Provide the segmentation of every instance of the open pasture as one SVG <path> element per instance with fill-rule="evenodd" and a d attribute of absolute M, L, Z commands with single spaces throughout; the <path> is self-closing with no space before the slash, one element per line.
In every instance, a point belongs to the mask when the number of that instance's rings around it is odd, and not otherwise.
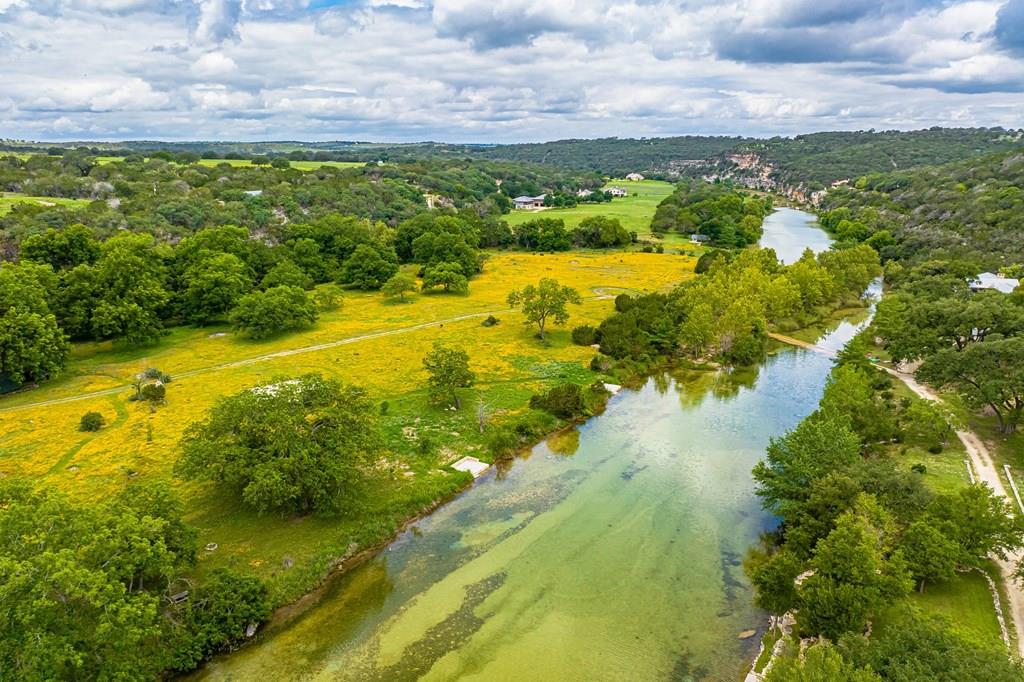
<path fill-rule="evenodd" d="M 10 212 L 15 205 L 21 203 L 37 204 L 43 206 L 58 206 L 81 207 L 87 206 L 91 200 L 81 199 L 72 199 L 56 197 L 47 197 L 31 196 L 10 192 L 2 192 L 0 195 L 0 215 Z"/>
<path fill-rule="evenodd" d="M 632 182 L 625 180 L 612 180 L 605 187 L 618 186 L 626 189 L 629 193 L 628 197 L 615 198 L 609 203 L 591 203 L 581 204 L 571 208 L 551 208 L 534 211 L 526 210 L 516 210 L 504 217 L 512 227 L 538 218 L 556 218 L 564 220 L 567 228 L 572 229 L 578 226 L 581 221 L 589 217 L 602 216 L 617 218 L 628 231 L 635 231 L 641 238 L 651 238 L 650 224 L 659 203 L 673 191 L 674 186 L 670 183 L 651 180 Z M 682 238 L 670 234 L 665 241 L 674 246 L 682 243 Z"/>

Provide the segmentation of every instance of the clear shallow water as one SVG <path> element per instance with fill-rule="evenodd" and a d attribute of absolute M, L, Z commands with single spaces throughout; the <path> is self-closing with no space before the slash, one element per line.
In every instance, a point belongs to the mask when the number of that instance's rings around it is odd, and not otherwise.
<path fill-rule="evenodd" d="M 232 655 L 210 663 L 198 676 L 216 679 L 423 680 L 738 680 L 754 655 L 766 616 L 752 606 L 752 593 L 740 566 L 742 554 L 775 520 L 761 510 L 749 475 L 772 436 L 782 435 L 816 407 L 832 363 L 828 356 L 786 347 L 754 369 L 712 372 L 680 372 L 652 377 L 638 390 L 625 390 L 613 398 L 604 413 L 576 429 L 553 437 L 504 469 L 488 473 L 469 490 L 416 525 L 376 557 L 332 582 L 320 602 L 289 626 Z M 843 321 L 819 342 L 826 347 L 840 347 L 854 332 L 856 325 Z M 757 630 L 755 637 L 739 638 L 746 630 Z"/>
<path fill-rule="evenodd" d="M 833 241 L 826 232 L 820 228 L 814 215 L 791 208 L 779 208 L 765 218 L 763 225 L 763 233 L 760 244 L 763 248 L 773 248 L 781 261 L 789 265 L 799 259 L 805 248 L 809 248 L 816 253 L 827 250 Z"/>

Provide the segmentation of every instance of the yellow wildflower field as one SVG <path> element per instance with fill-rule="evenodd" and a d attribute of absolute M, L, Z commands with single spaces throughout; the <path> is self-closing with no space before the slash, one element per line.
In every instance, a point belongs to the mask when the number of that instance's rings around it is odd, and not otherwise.
<path fill-rule="evenodd" d="M 472 400 L 485 400 L 494 420 L 525 409 L 530 395 L 561 376 L 585 380 L 593 350 L 571 344 L 570 328 L 584 323 L 597 324 L 611 312 L 616 293 L 664 290 L 692 275 L 694 260 L 685 256 L 631 252 L 573 252 L 557 254 L 492 253 L 481 274 L 471 280 L 469 295 L 414 294 L 406 304 L 386 301 L 378 292 L 347 292 L 341 309 L 324 314 L 314 328 L 258 342 L 235 336 L 227 326 L 175 328 L 156 346 L 139 349 L 114 348 L 108 343 L 77 344 L 65 375 L 38 388 L 0 399 L 0 476 L 26 476 L 82 499 L 98 500 L 134 479 L 171 478 L 183 493 L 191 521 L 201 529 L 200 543 L 217 542 L 219 550 L 202 556 L 201 567 L 242 561 L 273 578 L 283 573 L 280 561 L 322 572 L 324 562 L 342 549 L 386 537 L 402 519 L 465 484 L 458 474 L 441 469 L 456 455 L 472 453 L 484 458 Z M 316 371 L 364 387 L 375 401 L 389 401 L 382 423 L 395 461 L 385 462 L 374 490 L 380 527 L 365 528 L 366 519 L 286 519 L 244 511 L 230 493 L 206 484 L 187 484 L 171 477 L 179 440 L 187 426 L 203 417 L 216 399 L 273 378 Z M 478 380 L 468 404 L 457 414 L 427 405 L 422 359 L 436 340 L 466 348 Z M 518 312 L 507 309 L 507 292 L 546 277 L 576 288 L 584 299 L 581 306 L 571 306 L 569 324 L 553 330 L 544 346 Z M 156 408 L 130 401 L 132 376 L 150 366 L 172 375 L 165 405 Z M 95 434 L 77 431 L 80 416 L 92 409 L 103 414 L 107 425 Z M 291 577 L 274 592 L 280 600 L 307 589 L 307 578 Z M 426 456 L 415 445 L 428 434 L 436 447 Z M 491 313 L 501 321 L 494 327 L 480 324 Z"/>

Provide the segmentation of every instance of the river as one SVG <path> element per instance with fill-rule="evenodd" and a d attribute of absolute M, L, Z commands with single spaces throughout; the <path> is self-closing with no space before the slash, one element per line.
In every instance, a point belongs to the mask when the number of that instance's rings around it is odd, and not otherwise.
<path fill-rule="evenodd" d="M 828 357 L 810 351 L 781 347 L 757 368 L 729 371 L 683 371 L 651 377 L 639 390 L 624 390 L 612 398 L 603 414 L 538 446 L 510 466 L 485 474 L 474 486 L 406 532 L 372 560 L 333 580 L 317 604 L 293 623 L 234 654 L 209 663 L 199 676 L 217 679 L 432 680 L 738 680 L 749 665 L 767 618 L 752 603 L 752 592 L 739 563 L 745 550 L 777 522 L 759 507 L 750 473 L 772 437 L 785 433 L 816 407 L 832 362 Z M 799 257 L 808 214 L 780 208 L 770 243 L 783 257 Z M 852 336 L 855 325 L 842 321 L 822 342 L 833 348 Z M 793 225 L 788 243 L 784 225 Z"/>
<path fill-rule="evenodd" d="M 761 247 L 774 249 L 778 257 L 783 263 L 790 264 L 799 259 L 805 249 L 809 248 L 815 252 L 826 250 L 830 247 L 832 241 L 828 234 L 818 226 L 815 215 L 791 208 L 779 208 L 765 218 L 763 225 L 763 233 L 760 243 Z"/>

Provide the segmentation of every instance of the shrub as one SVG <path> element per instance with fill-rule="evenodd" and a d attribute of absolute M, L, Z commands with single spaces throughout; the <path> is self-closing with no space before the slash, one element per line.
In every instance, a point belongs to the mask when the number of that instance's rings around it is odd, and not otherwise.
<path fill-rule="evenodd" d="M 571 383 L 566 383 L 556 386 L 543 395 L 534 395 L 529 402 L 531 407 L 544 410 L 561 418 L 569 419 L 584 415 L 587 411 L 586 403 L 583 392 L 579 385 Z"/>
<path fill-rule="evenodd" d="M 165 373 L 156 368 L 147 368 L 143 373 L 143 377 L 166 384 L 171 383 L 172 379 L 171 375 Z"/>
<path fill-rule="evenodd" d="M 494 316 L 490 315 L 482 322 L 482 326 L 487 327 L 492 327 L 500 324 L 500 320 Z"/>
<path fill-rule="evenodd" d="M 248 628 L 262 623 L 269 618 L 271 611 L 267 588 L 257 577 L 237 572 L 231 569 L 218 568 L 214 570 L 208 580 L 203 583 L 188 602 L 184 616 L 185 635 L 176 647 L 174 653 L 174 667 L 181 671 L 191 670 L 204 658 L 216 652 L 228 649 L 234 643 L 246 637 Z"/>
<path fill-rule="evenodd" d="M 517 434 L 508 428 L 500 427 L 491 431 L 487 438 L 487 447 L 493 454 L 498 459 L 510 457 L 513 452 L 518 448 L 520 443 Z"/>
<path fill-rule="evenodd" d="M 520 417 L 513 425 L 512 429 L 521 441 L 532 441 L 552 431 L 558 424 L 557 419 L 552 415 L 545 411 L 532 411 Z"/>
<path fill-rule="evenodd" d="M 572 329 L 572 339 L 575 344 L 583 346 L 589 346 L 597 343 L 597 329 L 590 325 L 582 325 Z"/>
<path fill-rule="evenodd" d="M 419 436 L 417 443 L 417 450 L 418 454 L 425 456 L 434 452 L 436 448 L 436 444 L 434 440 L 430 435 L 424 434 Z"/>
<path fill-rule="evenodd" d="M 165 402 L 166 392 L 166 387 L 161 383 L 157 382 L 143 386 L 140 392 L 140 399 L 148 401 L 152 404 L 157 404 Z"/>
<path fill-rule="evenodd" d="M 95 432 L 99 430 L 105 425 L 105 421 L 101 413 L 95 411 L 91 411 L 84 414 L 81 418 L 79 426 L 79 431 L 86 432 Z"/>
<path fill-rule="evenodd" d="M 383 400 L 380 404 L 379 409 L 382 416 L 387 415 L 390 409 L 390 404 L 388 400 Z"/>

